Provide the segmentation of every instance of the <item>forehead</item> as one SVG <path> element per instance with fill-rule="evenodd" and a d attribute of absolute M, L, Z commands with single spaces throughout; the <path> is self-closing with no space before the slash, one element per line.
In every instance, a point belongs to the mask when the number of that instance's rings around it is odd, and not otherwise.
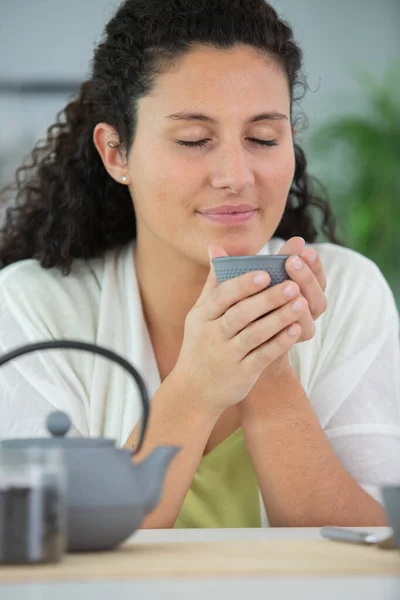
<path fill-rule="evenodd" d="M 213 112 L 226 109 L 229 104 L 229 110 L 248 108 L 260 109 L 289 110 L 290 102 L 290 95 L 287 77 L 284 71 L 275 59 L 249 46 L 237 46 L 227 51 L 203 46 L 192 50 L 157 77 L 154 88 L 146 98 L 155 107 L 156 103 L 166 110 L 180 108 L 194 108 L 194 103 L 198 108 L 207 109 Z"/>

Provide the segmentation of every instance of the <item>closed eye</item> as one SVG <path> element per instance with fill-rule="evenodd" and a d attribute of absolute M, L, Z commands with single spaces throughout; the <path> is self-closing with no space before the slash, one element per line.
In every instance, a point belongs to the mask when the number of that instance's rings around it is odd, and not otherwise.
<path fill-rule="evenodd" d="M 209 140 L 205 138 L 204 140 L 194 141 L 190 141 L 176 140 L 176 144 L 188 147 L 200 147 L 206 145 Z M 247 138 L 251 141 L 261 146 L 267 146 L 269 147 L 278 145 L 276 140 L 263 140 L 255 138 Z"/>

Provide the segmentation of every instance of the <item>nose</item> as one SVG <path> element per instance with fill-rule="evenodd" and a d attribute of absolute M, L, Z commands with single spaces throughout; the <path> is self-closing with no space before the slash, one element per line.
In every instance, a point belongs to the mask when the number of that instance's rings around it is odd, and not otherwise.
<path fill-rule="evenodd" d="M 210 168 L 211 174 L 211 183 L 216 189 L 228 188 L 234 193 L 238 194 L 244 191 L 245 189 L 254 185 L 254 174 L 252 164 L 252 157 L 240 143 L 231 141 L 229 144 L 221 145 L 217 150 L 216 148 L 210 157 L 211 164 Z"/>

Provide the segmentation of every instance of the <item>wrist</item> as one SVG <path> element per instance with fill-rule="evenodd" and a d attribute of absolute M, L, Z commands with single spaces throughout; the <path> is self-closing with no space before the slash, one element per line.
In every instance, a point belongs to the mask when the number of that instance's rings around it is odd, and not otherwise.
<path fill-rule="evenodd" d="M 163 383 L 169 387 L 178 401 L 181 408 L 187 415 L 190 419 L 194 414 L 199 419 L 205 423 L 215 423 L 221 415 L 223 411 L 211 405 L 210 401 L 206 401 L 195 387 L 191 383 L 178 369 L 173 369 Z"/>
<path fill-rule="evenodd" d="M 273 421 L 279 421 L 298 416 L 299 412 L 298 399 L 300 387 L 303 395 L 304 391 L 295 373 L 288 362 L 283 362 L 279 365 L 276 365 L 274 370 L 274 363 L 262 372 L 258 380 L 244 400 L 238 404 L 238 410 L 242 424 L 247 421 L 256 421 L 260 422 L 264 420 Z"/>

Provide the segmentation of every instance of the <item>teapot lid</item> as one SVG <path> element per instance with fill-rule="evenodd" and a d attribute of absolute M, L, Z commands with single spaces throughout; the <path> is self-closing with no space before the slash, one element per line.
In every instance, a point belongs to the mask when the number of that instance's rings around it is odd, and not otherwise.
<path fill-rule="evenodd" d="M 65 437 L 71 426 L 71 421 L 68 415 L 61 411 L 55 411 L 50 413 L 46 420 L 46 426 L 52 437 L 44 438 L 30 438 L 8 439 L 0 441 L 0 446 L 7 448 L 25 448 L 33 446 L 40 447 L 52 447 L 56 446 L 68 449 L 69 448 L 81 449 L 88 448 L 94 448 L 115 447 L 115 440 L 103 438 L 83 438 Z"/>

